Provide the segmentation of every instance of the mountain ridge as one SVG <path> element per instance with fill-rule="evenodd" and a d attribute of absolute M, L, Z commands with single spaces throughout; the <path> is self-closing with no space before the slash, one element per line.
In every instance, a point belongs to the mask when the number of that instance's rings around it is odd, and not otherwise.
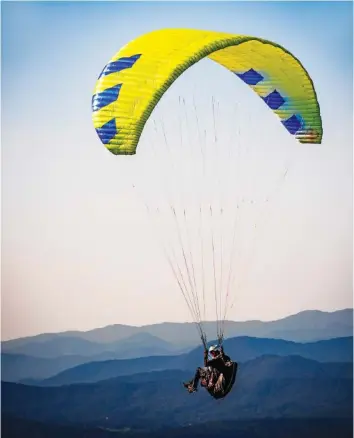
<path fill-rule="evenodd" d="M 73 367 L 43 381 L 40 385 L 59 385 L 83 382 L 95 382 L 110 377 L 117 377 L 121 375 L 129 375 L 146 371 L 169 370 L 174 369 L 194 371 L 196 367 L 201 366 L 203 355 L 203 349 L 199 347 L 190 352 L 181 355 L 169 356 L 155 356 L 140 358 L 87 363 Z M 238 362 L 244 362 L 261 356 L 270 354 L 282 356 L 297 355 L 321 362 L 353 362 L 353 338 L 349 337 L 303 344 L 294 342 L 260 338 L 240 337 L 226 340 L 224 346 L 226 353 Z"/>
<path fill-rule="evenodd" d="M 252 320 L 248 321 L 225 321 L 225 337 L 231 337 L 245 335 L 299 341 L 313 341 L 353 335 L 353 309 L 348 308 L 332 312 L 326 312 L 315 310 L 308 310 L 273 321 Z M 104 343 L 108 344 L 126 339 L 135 334 L 142 333 L 149 334 L 173 345 L 177 348 L 191 348 L 200 343 L 194 324 L 189 322 L 181 323 L 172 323 L 167 322 L 140 326 L 117 324 L 85 331 L 68 331 L 57 333 L 47 333 L 5 341 L 1 343 L 3 352 L 9 352 L 15 349 L 17 353 L 22 353 L 21 348 L 31 342 L 42 343 L 60 339 L 73 337 L 91 342 Z M 208 321 L 205 325 L 208 339 L 214 337 L 216 332 L 215 327 L 217 323 Z"/>
<path fill-rule="evenodd" d="M 351 365 L 320 363 L 307 359 L 296 357 L 281 357 L 271 356 L 248 361 L 240 366 L 235 385 L 232 391 L 222 403 L 216 403 L 202 387 L 195 394 L 188 394 L 182 385 L 182 380 L 192 374 L 187 371 L 162 371 L 152 376 L 148 373 L 131 379 L 123 377 L 105 380 L 97 383 L 76 384 L 58 387 L 40 387 L 2 382 L 2 410 L 5 415 L 16 415 L 24 419 L 40 421 L 58 421 L 62 423 L 73 423 L 115 428 L 164 427 L 182 426 L 215 420 L 277 418 L 322 417 L 351 418 L 353 410 L 353 377 L 350 373 Z"/>

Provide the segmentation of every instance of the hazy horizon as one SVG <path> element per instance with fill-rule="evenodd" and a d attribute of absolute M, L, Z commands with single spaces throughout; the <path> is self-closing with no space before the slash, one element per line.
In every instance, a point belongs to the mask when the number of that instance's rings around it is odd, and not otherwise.
<path fill-rule="evenodd" d="M 6 339 L 1 339 L 1 342 L 11 341 L 17 339 L 25 338 L 29 338 L 42 335 L 62 333 L 77 331 L 80 332 L 87 332 L 95 330 L 102 329 L 116 325 L 122 325 L 132 327 L 136 327 L 141 328 L 153 325 L 166 324 L 195 324 L 191 321 L 156 321 L 156 322 L 149 324 L 136 325 L 132 324 L 123 324 L 117 323 L 83 329 L 66 329 L 62 331 L 52 332 L 47 332 L 35 333 L 19 337 L 15 337 Z M 257 320 L 232 320 L 228 319 L 228 321 L 240 323 L 246 322 L 257 321 L 266 323 L 269 322 L 279 321 L 288 317 L 294 316 L 300 313 L 307 312 L 313 312 L 332 313 L 350 310 L 354 310 L 353 308 L 342 308 L 329 311 L 325 311 L 313 309 L 302 310 L 296 313 L 292 314 L 288 314 L 276 319 L 272 319 L 266 320 L 267 319 Z M 210 320 L 202 322 L 214 322 L 216 321 Z"/>
<path fill-rule="evenodd" d="M 193 214 L 194 199 L 205 205 L 221 192 L 225 209 L 235 209 L 235 199 L 245 204 L 239 233 L 236 282 L 231 285 L 236 301 L 226 319 L 238 321 L 255 320 L 270 321 L 311 309 L 330 312 L 353 307 L 352 208 L 353 35 L 351 2 L 210 2 L 204 3 L 66 2 L 60 3 L 6 2 L 2 7 L 2 340 L 35 335 L 75 330 L 84 331 L 115 324 L 139 326 L 163 322 L 191 322 L 190 315 L 153 233 L 140 194 L 151 205 L 160 205 L 162 183 L 155 177 L 162 167 L 170 178 L 166 191 L 173 198 L 181 188 L 184 205 L 190 206 L 191 247 L 196 246 L 197 221 Z M 320 105 L 324 131 L 323 143 L 319 145 L 300 145 L 286 131 L 262 101 L 237 78 L 209 60 L 202 60 L 182 75 L 168 91 L 144 128 L 137 154 L 131 157 L 116 157 L 104 149 L 92 125 L 90 104 L 95 82 L 105 64 L 126 43 L 144 33 L 163 27 L 185 27 L 259 36 L 281 44 L 299 58 L 313 79 Z M 240 173 L 234 172 L 233 163 L 222 151 L 215 166 L 232 179 L 216 187 L 212 179 L 197 185 L 194 165 L 201 162 L 198 150 L 186 149 L 192 155 L 184 167 L 177 167 L 187 145 L 194 144 L 197 134 L 194 103 L 201 129 L 205 129 L 206 146 L 212 149 L 211 98 L 217 101 L 217 126 L 220 145 L 235 145 L 232 153 L 243 159 Z M 176 174 L 164 165 L 163 154 L 153 155 L 159 147 L 166 153 L 162 125 L 176 155 Z M 220 250 L 231 251 L 231 237 L 222 240 L 221 233 L 232 229 L 232 219 L 215 224 Z M 257 222 L 262 231 L 259 235 L 254 231 L 257 215 L 271 194 L 266 220 Z M 220 285 L 226 283 L 223 262 L 218 263 Z M 216 319 L 211 306 L 205 313 L 208 320 Z M 257 199 L 259 210 L 246 206 Z M 170 232 L 166 221 L 158 229 Z M 213 288 L 210 269 L 207 287 Z M 212 176 L 215 164 L 211 160 L 209 169 Z"/>

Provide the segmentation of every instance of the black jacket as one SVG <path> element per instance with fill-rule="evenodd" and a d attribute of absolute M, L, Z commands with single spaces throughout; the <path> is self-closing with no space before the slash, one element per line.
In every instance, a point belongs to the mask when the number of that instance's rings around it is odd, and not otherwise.
<path fill-rule="evenodd" d="M 216 369 L 217 370 L 221 373 L 224 373 L 225 367 L 225 362 L 231 361 L 230 357 L 226 355 L 225 355 L 223 350 L 221 350 L 221 354 L 219 356 L 214 359 L 208 360 L 208 352 L 206 351 L 204 355 L 204 364 L 205 366 L 209 366 Z"/>

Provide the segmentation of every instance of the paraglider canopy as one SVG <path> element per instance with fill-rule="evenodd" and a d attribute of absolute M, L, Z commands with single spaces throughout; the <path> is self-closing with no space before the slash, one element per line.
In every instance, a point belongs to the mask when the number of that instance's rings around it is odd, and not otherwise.
<path fill-rule="evenodd" d="M 322 135 L 322 126 L 319 106 L 311 78 L 300 62 L 287 50 L 276 43 L 252 36 L 236 35 L 219 32 L 185 29 L 162 29 L 143 35 L 124 46 L 103 69 L 96 84 L 92 100 L 93 120 L 97 132 L 103 144 L 114 154 L 135 154 L 143 128 L 152 111 L 162 96 L 170 86 L 184 71 L 203 58 L 208 57 L 226 68 L 251 87 L 274 113 L 278 115 L 285 129 L 302 143 L 321 143 Z"/>

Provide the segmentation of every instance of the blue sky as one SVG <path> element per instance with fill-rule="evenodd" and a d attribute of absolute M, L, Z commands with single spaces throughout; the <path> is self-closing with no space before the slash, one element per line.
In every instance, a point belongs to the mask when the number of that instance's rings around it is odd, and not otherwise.
<path fill-rule="evenodd" d="M 92 126 L 90 102 L 95 82 L 104 65 L 127 42 L 146 32 L 163 27 L 187 27 L 259 36 L 281 44 L 299 58 L 313 79 L 320 103 L 324 129 L 323 146 L 300 150 L 283 196 L 272 210 L 269 227 L 257 250 L 259 256 L 250 283 L 241 291 L 237 309 L 229 315 L 234 319 L 273 319 L 307 308 L 334 309 L 352 306 L 352 143 L 353 5 L 349 2 L 74 2 L 2 2 L 2 189 L 3 265 L 2 270 L 3 338 L 68 329 L 83 329 L 115 323 L 141 324 L 169 320 L 188 320 L 188 314 L 156 244 L 150 236 L 149 225 L 131 192 L 132 163 L 120 162 L 102 147 Z M 274 152 L 283 144 L 290 150 L 293 143 L 254 97 L 227 73 L 209 61 L 203 60 L 180 78 L 165 100 L 166 122 L 174 136 L 173 116 L 179 95 L 195 95 L 201 102 L 206 88 L 226 108 L 234 100 L 241 105 L 244 120 L 243 142 L 251 142 L 255 114 L 264 120 L 264 134 L 256 138 L 263 151 L 273 137 Z M 152 302 L 157 303 L 148 313 L 136 308 L 146 309 Z M 146 125 L 146 139 L 153 129 Z M 138 162 L 139 171 L 144 169 L 142 161 Z"/>

